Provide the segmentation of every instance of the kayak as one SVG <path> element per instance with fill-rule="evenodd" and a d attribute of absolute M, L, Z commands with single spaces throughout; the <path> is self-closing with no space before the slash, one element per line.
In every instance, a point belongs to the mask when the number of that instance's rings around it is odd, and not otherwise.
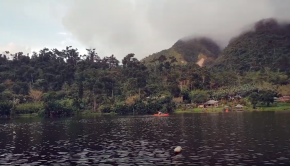
<path fill-rule="evenodd" d="M 163 114 L 159 115 L 157 114 L 152 115 L 155 116 L 168 116 L 170 114 Z"/>

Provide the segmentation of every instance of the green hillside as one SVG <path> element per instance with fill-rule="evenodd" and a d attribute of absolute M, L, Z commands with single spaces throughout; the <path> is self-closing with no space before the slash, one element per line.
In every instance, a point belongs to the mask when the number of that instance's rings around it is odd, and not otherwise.
<path fill-rule="evenodd" d="M 182 64 L 193 63 L 197 63 L 201 66 L 203 66 L 211 63 L 217 58 L 221 51 L 218 45 L 212 40 L 208 38 L 202 37 L 203 38 L 182 39 L 178 40 L 171 48 L 155 53 L 147 57 L 142 60 L 143 62 L 148 63 L 152 62 L 156 60 L 162 55 L 163 55 L 169 59 L 169 57 L 173 57 L 177 59 L 177 63 Z"/>
<path fill-rule="evenodd" d="M 278 24 L 276 20 L 272 19 L 266 19 L 260 21 L 256 23 L 254 31 L 249 31 L 244 33 L 237 37 L 232 39 L 226 48 L 222 51 L 222 55 L 217 59 L 213 66 L 215 69 L 219 69 L 223 70 L 228 69 L 239 71 L 257 71 L 263 69 L 270 69 L 276 71 L 285 71 L 289 70 L 290 62 L 290 24 Z"/>

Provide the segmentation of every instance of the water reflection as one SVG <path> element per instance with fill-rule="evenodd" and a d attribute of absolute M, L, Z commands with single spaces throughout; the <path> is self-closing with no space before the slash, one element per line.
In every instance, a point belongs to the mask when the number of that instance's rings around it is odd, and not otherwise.
<path fill-rule="evenodd" d="M 290 137 L 289 133 L 290 121 L 289 123 L 290 113 L 255 112 L 253 113 L 228 113 L 206 114 L 182 114 L 165 117 L 139 116 L 133 117 L 110 117 L 47 119 L 4 120 L 0 121 L 0 164 L 8 164 L 15 165 L 19 164 L 38 165 L 42 164 L 47 165 L 54 163 L 69 165 L 99 165 L 103 164 L 112 165 L 171 165 L 211 165 L 215 164 L 226 165 L 261 165 L 270 164 L 274 165 L 283 164 L 289 164 L 289 151 Z M 177 146 L 181 146 L 183 150 L 181 154 L 175 155 L 173 149 Z M 14 130 L 17 135 L 12 135 Z"/>

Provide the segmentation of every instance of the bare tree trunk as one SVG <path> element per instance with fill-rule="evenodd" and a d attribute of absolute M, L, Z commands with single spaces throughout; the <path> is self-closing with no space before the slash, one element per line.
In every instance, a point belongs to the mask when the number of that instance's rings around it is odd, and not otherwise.
<path fill-rule="evenodd" d="M 92 111 L 96 112 L 97 106 L 96 98 L 94 96 L 94 104 L 93 102 L 94 106 L 93 108 L 94 110 Z"/>
<path fill-rule="evenodd" d="M 112 83 L 111 82 L 112 86 L 112 95 L 111 93 L 113 99 L 114 95 L 114 84 Z"/>
<path fill-rule="evenodd" d="M 94 91 L 94 87 L 93 89 L 93 112 L 97 111 L 96 110 L 96 108 L 97 102 L 96 104 L 96 99 Z"/>
<path fill-rule="evenodd" d="M 190 90 L 192 91 L 192 81 L 191 84 Z"/>

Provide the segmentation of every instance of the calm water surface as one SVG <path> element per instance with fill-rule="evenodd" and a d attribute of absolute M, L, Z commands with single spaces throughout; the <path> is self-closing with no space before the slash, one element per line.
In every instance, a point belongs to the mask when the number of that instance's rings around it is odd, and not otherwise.
<path fill-rule="evenodd" d="M 277 113 L 271 112 L 257 112 L 255 113 L 228 113 L 206 114 L 185 114 L 171 115 L 167 117 L 138 116 L 136 117 L 102 117 L 80 118 L 52 119 L 30 119 L 0 120 L 0 165 L 116 165 L 289 165 L 290 151 L 290 113 L 284 112 Z M 176 146 L 180 146 L 184 149 L 181 154 L 175 155 L 173 150 Z M 12 135 L 14 130 L 17 135 Z"/>

